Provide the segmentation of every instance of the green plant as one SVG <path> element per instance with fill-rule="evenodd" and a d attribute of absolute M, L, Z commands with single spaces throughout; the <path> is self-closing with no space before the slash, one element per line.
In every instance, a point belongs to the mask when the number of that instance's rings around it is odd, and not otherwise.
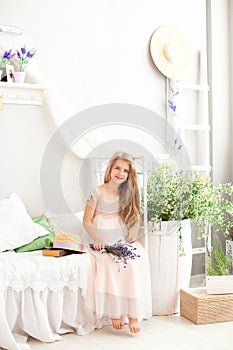
<path fill-rule="evenodd" d="M 207 273 L 209 276 L 220 275 L 227 275 L 231 274 L 232 268 L 232 262 L 230 257 L 225 254 L 219 240 L 216 240 L 214 247 L 209 258 L 208 264 Z"/>
<path fill-rule="evenodd" d="M 149 172 L 147 186 L 147 205 L 148 219 L 154 226 L 162 221 L 173 220 L 180 221 L 184 219 L 189 219 L 196 222 L 199 228 L 201 235 L 205 235 L 209 227 L 214 227 L 216 231 L 221 230 L 226 236 L 233 225 L 231 218 L 233 217 L 233 201 L 230 200 L 233 193 L 233 188 L 232 183 L 221 184 L 214 186 L 210 176 L 200 174 L 194 171 L 177 173 L 170 167 L 168 163 L 163 163 Z M 143 205 L 144 199 L 141 200 Z"/>

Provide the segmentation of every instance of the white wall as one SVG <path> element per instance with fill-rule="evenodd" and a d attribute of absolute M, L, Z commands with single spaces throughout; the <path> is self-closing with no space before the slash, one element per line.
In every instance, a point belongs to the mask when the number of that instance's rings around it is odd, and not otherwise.
<path fill-rule="evenodd" d="M 136 103 L 154 110 L 161 114 L 164 114 L 164 78 L 157 71 L 151 63 L 148 52 L 149 39 L 153 31 L 160 25 L 175 25 L 181 28 L 188 36 L 194 48 L 200 48 L 205 46 L 205 0 L 178 0 L 174 1 L 170 0 L 161 1 L 149 0 L 144 1 L 138 0 L 87 0 L 83 1 L 71 0 L 56 0 L 34 2 L 27 0 L 20 1 L 20 5 L 11 0 L 7 2 L 8 14 L 4 11 L 2 15 L 6 23 L 13 22 L 32 34 L 38 42 L 38 59 L 42 70 L 58 91 L 74 105 L 77 111 L 99 104 L 114 102 Z M 29 15 L 24 19 L 25 8 Z"/>
<path fill-rule="evenodd" d="M 209 38 L 209 56 L 210 60 L 209 71 L 209 77 L 211 88 L 210 92 L 211 106 L 212 130 L 212 155 L 213 175 L 214 183 L 230 181 L 232 180 L 232 172 L 231 168 L 232 146 L 231 138 L 232 133 L 231 126 L 232 123 L 230 118 L 232 105 L 231 106 L 232 94 L 230 89 L 232 79 L 230 67 L 230 24 L 232 21 L 232 7 L 229 7 L 232 2 L 227 0 L 208 0 L 209 22 L 208 30 Z"/>
<path fill-rule="evenodd" d="M 229 39 L 230 59 L 230 64 L 229 68 L 230 74 L 230 122 L 230 135 L 233 135 L 233 98 L 232 100 L 233 92 L 233 2 L 230 0 L 228 1 L 229 5 Z M 233 141 L 231 136 L 229 144 L 231 152 L 230 155 L 230 162 L 231 170 L 230 175 L 232 179 L 233 177 L 233 156 L 232 152 L 233 146 Z"/>
<path fill-rule="evenodd" d="M 206 27 L 205 29 L 206 9 L 204 0 L 166 0 L 162 1 L 148 0 L 82 0 L 42 0 L 38 1 L 22 0 L 8 0 L 1 8 L 1 24 L 11 24 L 23 29 L 35 37 L 37 44 L 37 62 L 43 75 L 49 84 L 57 90 L 61 103 L 66 102 L 73 111 L 78 112 L 90 107 L 107 103 L 118 102 L 137 105 L 148 108 L 164 116 L 166 108 L 165 89 L 165 77 L 152 65 L 148 49 L 149 42 L 152 32 L 161 25 L 175 25 L 185 32 L 196 51 L 205 48 Z M 55 129 L 49 113 L 44 107 L 5 106 L 0 116 L 0 163 L 3 170 L 1 174 L 0 197 L 7 195 L 12 191 L 18 192 L 32 215 L 39 215 L 44 211 L 40 190 L 40 164 L 46 145 Z M 76 172 L 80 164 L 78 158 L 73 155 L 68 155 L 65 173 L 62 174 L 62 181 L 69 206 L 74 210 L 81 209 L 82 201 L 78 191 Z"/>

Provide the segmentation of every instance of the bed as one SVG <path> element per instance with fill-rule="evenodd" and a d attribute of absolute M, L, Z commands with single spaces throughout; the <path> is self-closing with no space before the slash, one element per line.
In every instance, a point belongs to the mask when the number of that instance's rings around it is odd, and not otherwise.
<path fill-rule="evenodd" d="M 42 256 L 41 251 L 24 253 L 6 252 L 0 255 L 0 346 L 9 350 L 30 349 L 26 343 L 28 336 L 31 336 L 43 342 L 52 342 L 61 339 L 60 335 L 69 332 L 76 332 L 80 335 L 85 335 L 97 327 L 95 316 L 92 291 L 92 264 L 90 254 L 73 254 L 58 258 Z"/>
<path fill-rule="evenodd" d="M 95 306 L 94 280 L 96 265 L 94 257 L 86 247 L 90 244 L 90 239 L 83 228 L 83 212 L 56 214 L 48 211 L 40 217 L 31 218 L 23 203 L 15 192 L 8 197 L 0 201 L 0 347 L 9 350 L 31 349 L 26 339 L 32 337 L 43 342 L 54 342 L 61 339 L 63 333 L 74 332 L 78 335 L 85 335 L 98 328 L 112 323 L 108 317 L 96 318 Z M 60 237 L 72 237 L 72 242 L 82 242 L 82 247 L 68 255 L 58 257 L 42 255 L 43 249 L 54 247 Z M 145 318 L 150 314 L 150 310 L 145 310 Z"/>
<path fill-rule="evenodd" d="M 94 266 L 91 254 L 78 252 L 57 258 L 49 256 L 42 256 L 42 250 L 38 247 L 51 243 L 51 238 L 54 234 L 45 229 L 45 226 L 40 225 L 38 220 L 33 220 L 28 214 L 21 200 L 15 193 L 8 198 L 0 201 L 0 347 L 10 350 L 30 349 L 26 339 L 30 336 L 44 342 L 53 342 L 60 339 L 62 334 L 75 331 L 78 335 L 84 335 L 101 326 L 96 320 L 93 292 L 93 270 Z M 69 227 L 67 229 L 71 230 L 71 218 L 63 215 L 62 219 L 63 223 L 68 223 Z M 74 228 L 81 230 L 75 217 Z M 61 226 L 61 215 L 57 223 Z M 48 224 L 49 220 L 43 220 Z"/>

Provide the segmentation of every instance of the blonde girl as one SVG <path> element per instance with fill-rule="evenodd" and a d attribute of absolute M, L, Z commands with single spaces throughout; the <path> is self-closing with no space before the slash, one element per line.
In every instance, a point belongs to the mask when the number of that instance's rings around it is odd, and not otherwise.
<path fill-rule="evenodd" d="M 135 165 L 132 156 L 124 152 L 116 152 L 112 157 L 108 164 L 104 179 L 104 183 L 91 191 L 87 200 L 84 216 L 84 227 L 87 232 L 93 241 L 94 251 L 89 250 L 93 254 L 95 261 L 95 297 L 97 318 L 103 321 L 103 325 L 110 318 L 114 329 L 123 329 L 126 322 L 131 333 L 138 333 L 140 330 L 140 321 L 144 318 L 151 316 L 151 291 L 149 266 L 146 254 L 143 248 L 137 240 L 141 222 L 140 213 L 140 199 L 137 181 L 137 174 Z M 128 261 L 126 268 L 119 269 L 111 255 L 99 253 L 108 245 L 114 244 L 120 240 L 123 242 L 129 242 L 137 251 L 138 258 Z"/>

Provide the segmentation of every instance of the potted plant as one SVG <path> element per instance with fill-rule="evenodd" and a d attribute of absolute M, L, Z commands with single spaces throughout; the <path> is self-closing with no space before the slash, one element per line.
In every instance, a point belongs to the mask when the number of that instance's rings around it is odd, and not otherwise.
<path fill-rule="evenodd" d="M 27 69 L 30 59 L 33 58 L 36 52 L 36 50 L 34 49 L 27 50 L 25 46 L 23 46 L 19 49 L 21 50 L 16 50 L 16 60 L 18 61 L 19 71 L 16 71 L 14 74 L 15 82 L 22 83 L 24 82 L 25 78 L 25 70 Z"/>
<path fill-rule="evenodd" d="M 183 172 L 177 172 L 167 163 L 162 163 L 149 172 L 147 186 L 147 200 L 142 199 L 142 203 L 146 204 L 149 226 L 149 233 L 148 237 L 149 243 L 149 256 L 151 265 L 152 279 L 153 313 L 156 315 L 163 315 L 177 312 L 179 308 L 179 289 L 188 288 L 190 280 L 192 260 L 192 255 L 191 232 L 190 222 L 196 222 L 200 233 L 200 237 L 206 236 L 209 231 L 209 227 L 214 227 L 216 231 L 220 230 L 226 235 L 232 226 L 232 222 L 229 218 L 233 215 L 233 202 L 231 202 L 230 197 L 233 192 L 233 187 L 231 183 L 214 186 L 210 176 L 202 175 L 195 171 Z"/>
<path fill-rule="evenodd" d="M 175 220 L 179 222 L 186 219 L 197 222 L 201 237 L 206 235 L 209 227 L 214 227 L 216 231 L 221 230 L 225 237 L 233 226 L 231 218 L 233 215 L 233 202 L 230 200 L 233 193 L 233 187 L 232 183 L 219 184 L 218 187 L 214 185 L 210 176 L 201 174 L 194 171 L 177 173 L 172 170 L 168 163 L 163 163 L 151 171 L 148 178 L 147 189 L 147 203 L 148 219 L 151 224 L 152 231 L 163 221 Z"/>
<path fill-rule="evenodd" d="M 6 65 L 10 63 L 10 60 L 13 58 L 14 54 L 13 52 L 12 54 L 12 50 L 7 50 L 1 55 L 0 60 L 0 81 L 2 76 L 3 70 L 6 66 Z"/>

